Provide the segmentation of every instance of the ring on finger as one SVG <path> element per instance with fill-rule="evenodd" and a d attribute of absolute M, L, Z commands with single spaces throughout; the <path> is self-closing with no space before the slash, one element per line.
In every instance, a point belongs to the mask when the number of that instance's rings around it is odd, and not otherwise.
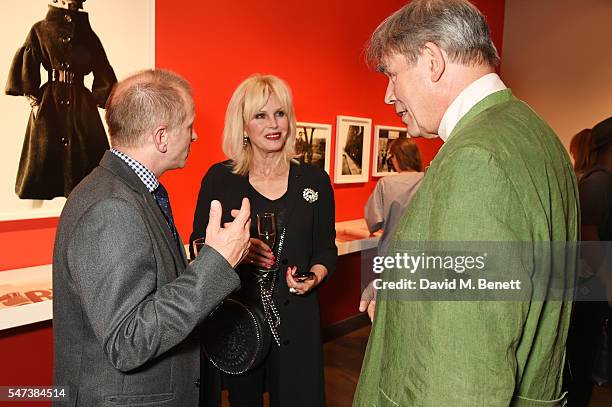
<path fill-rule="evenodd" d="M 290 287 L 289 290 L 290 293 L 294 294 L 298 294 L 298 292 L 296 288 L 292 287 Z"/>

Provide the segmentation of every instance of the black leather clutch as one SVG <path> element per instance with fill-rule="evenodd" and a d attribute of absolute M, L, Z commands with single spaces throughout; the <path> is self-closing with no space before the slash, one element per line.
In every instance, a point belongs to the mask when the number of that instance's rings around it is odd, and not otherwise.
<path fill-rule="evenodd" d="M 241 298 L 229 297 L 223 301 L 217 309 L 211 313 L 202 326 L 202 351 L 215 367 L 228 374 L 241 374 L 258 366 L 266 357 L 270 347 L 272 339 L 263 311 L 259 306 Z"/>

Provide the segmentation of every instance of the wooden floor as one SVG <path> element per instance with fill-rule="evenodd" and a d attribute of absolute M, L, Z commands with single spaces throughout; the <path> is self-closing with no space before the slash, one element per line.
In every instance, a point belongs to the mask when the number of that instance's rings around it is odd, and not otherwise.
<path fill-rule="evenodd" d="M 325 358 L 325 370 L 327 407 L 350 407 L 358 380 L 370 330 L 370 325 L 352 332 L 342 337 L 326 343 L 324 346 Z"/>
<path fill-rule="evenodd" d="M 327 407 L 350 407 L 351 405 L 360 372 L 363 357 L 367 343 L 370 326 L 352 332 L 344 336 L 324 344 L 325 358 L 325 367 Z M 612 388 L 596 387 L 593 393 L 593 397 L 589 407 L 612 407 Z M 225 407 L 229 406 L 225 398 L 223 405 Z M 266 405 L 267 407 L 267 397 L 265 397 Z"/>

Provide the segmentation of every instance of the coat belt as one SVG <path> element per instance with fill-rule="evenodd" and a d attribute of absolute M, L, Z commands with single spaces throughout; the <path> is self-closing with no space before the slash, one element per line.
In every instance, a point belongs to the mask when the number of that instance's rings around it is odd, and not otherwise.
<path fill-rule="evenodd" d="M 78 75 L 73 72 L 68 70 L 58 69 L 52 69 L 50 72 L 50 81 L 56 82 L 67 83 L 65 84 L 82 83 L 83 81 L 83 75 Z"/>

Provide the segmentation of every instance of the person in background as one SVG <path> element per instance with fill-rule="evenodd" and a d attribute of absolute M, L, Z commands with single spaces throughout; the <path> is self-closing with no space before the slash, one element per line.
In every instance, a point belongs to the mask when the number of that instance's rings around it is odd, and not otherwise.
<path fill-rule="evenodd" d="M 494 71 L 499 61 L 484 15 L 468 0 L 413 0 L 385 20 L 373 33 L 366 52 L 369 61 L 389 78 L 385 99 L 403 121 L 410 136 L 440 137 L 445 143 L 431 164 L 418 192 L 403 215 L 390 242 L 388 253 L 392 256 L 411 243 L 416 247 L 438 247 L 445 241 L 450 248 L 473 247 L 469 242 L 477 242 L 493 249 L 486 264 L 507 259 L 506 247 L 552 246 L 558 242 L 564 248 L 577 240 L 579 224 L 577 185 L 568 154 L 553 130 L 528 106 L 516 98 Z M 526 288 L 520 291 L 520 301 L 504 301 L 494 297 L 489 301 L 446 301 L 454 293 L 444 290 L 429 293 L 434 299 L 427 301 L 394 299 L 392 290 L 378 290 L 373 324 L 353 405 L 357 407 L 385 406 L 457 407 L 562 406 L 564 402 L 561 386 L 566 337 L 571 313 L 571 302 L 564 297 L 547 300 Z M 503 263 L 503 269 L 489 267 L 483 277 L 509 272 L 509 265 L 528 284 L 555 279 L 563 292 L 573 279 L 575 266 L 571 253 L 552 262 L 547 254 L 527 249 L 514 264 Z M 382 284 L 412 275 L 396 267 L 385 269 Z"/>
<path fill-rule="evenodd" d="M 243 374 L 229 375 L 220 372 L 210 364 L 205 376 L 210 378 L 202 389 L 204 406 L 219 405 L 219 394 L 222 383 L 228 388 L 231 407 L 253 407 L 262 406 L 265 388 L 269 393 L 271 406 L 313 407 L 325 405 L 323 361 L 317 288 L 333 273 L 336 263 L 334 196 L 328 174 L 318 167 L 293 161 L 296 132 L 295 116 L 290 89 L 284 81 L 273 75 L 253 75 L 242 82 L 234 92 L 227 109 L 223 139 L 223 149 L 229 160 L 213 165 L 203 178 L 195 212 L 191 240 L 208 235 L 205 226 L 211 201 L 219 200 L 225 208 L 232 208 L 246 196 L 250 199 L 252 211 L 250 250 L 237 269 L 242 281 L 241 293 L 247 294 L 257 289 L 256 280 L 260 269 L 278 269 L 273 294 L 274 307 L 280 316 L 279 343 L 273 342 L 269 353 L 263 364 Z M 272 247 L 258 238 L 256 214 L 274 213 L 276 220 L 276 240 Z M 313 272 L 308 278 L 296 277 L 296 272 Z M 223 213 L 223 221 L 231 219 L 229 209 Z M 282 239 L 284 245 L 279 256 L 279 247 Z"/>
<path fill-rule="evenodd" d="M 393 140 L 389 148 L 389 158 L 397 175 L 383 177 L 378 181 L 374 190 L 366 203 L 364 216 L 370 233 L 383 229 L 383 234 L 380 239 L 378 247 L 379 254 L 385 253 L 390 238 L 402 214 L 409 204 L 419 187 L 424 175 L 421 155 L 417 145 L 412 139 L 403 137 Z"/>
<path fill-rule="evenodd" d="M 591 129 L 583 129 L 573 137 L 570 143 L 569 149 L 574 161 L 574 168 L 578 182 L 581 179 L 585 172 L 593 167 L 595 163 L 593 162 L 594 156 L 591 150 L 592 138 L 592 133 Z"/>
<path fill-rule="evenodd" d="M 250 215 L 248 200 L 236 203 L 241 209 L 232 223 L 221 229 L 221 207 L 217 201 L 212 204 L 206 218 L 207 228 L 206 245 L 196 260 L 188 265 L 182 243 L 175 227 L 167 191 L 158 179 L 168 171 L 185 166 L 190 146 L 197 138 L 193 128 L 195 114 L 190 85 L 178 75 L 165 70 L 146 70 L 133 75 L 118 83 L 111 93 L 105 110 L 112 148 L 105 153 L 99 165 L 71 193 L 63 209 L 57 230 L 53 260 L 54 385 L 69 387 L 70 401 L 57 401 L 56 405 L 85 406 L 112 405 L 159 405 L 179 407 L 196 406 L 199 400 L 200 346 L 192 332 L 226 296 L 239 287 L 239 279 L 233 268 L 247 252 Z"/>
<path fill-rule="evenodd" d="M 567 346 L 568 350 L 566 377 L 569 405 L 573 407 L 588 407 L 594 383 L 593 374 L 594 365 L 601 342 L 602 329 L 605 319 L 611 317 L 609 303 L 612 299 L 605 293 L 609 291 L 612 261 L 605 254 L 610 251 L 609 247 L 592 243 L 612 240 L 612 116 L 594 126 L 592 130 L 583 130 L 571 140 L 570 149 L 575 161 L 575 167 L 579 182 L 581 210 L 581 240 L 588 243 L 583 243 L 581 268 L 579 273 L 577 294 Z"/>

